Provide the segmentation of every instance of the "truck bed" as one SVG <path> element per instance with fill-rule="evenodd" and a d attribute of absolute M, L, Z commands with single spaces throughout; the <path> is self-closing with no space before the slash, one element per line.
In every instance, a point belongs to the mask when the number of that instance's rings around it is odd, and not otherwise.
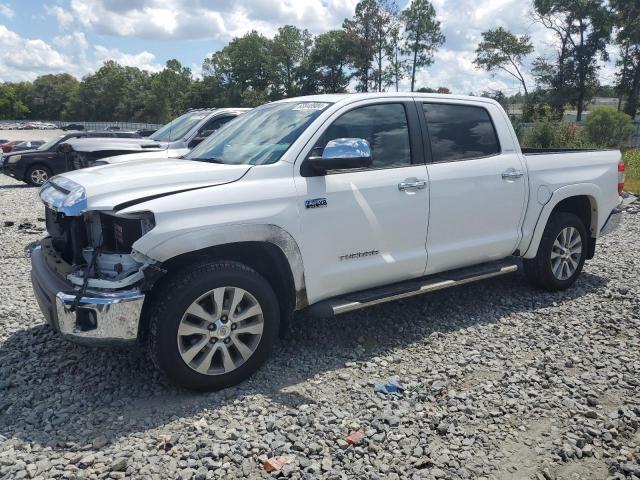
<path fill-rule="evenodd" d="M 521 148 L 522 153 L 525 155 L 538 155 L 575 153 L 594 152 L 600 152 L 611 151 L 611 149 L 590 149 L 568 148 Z"/>

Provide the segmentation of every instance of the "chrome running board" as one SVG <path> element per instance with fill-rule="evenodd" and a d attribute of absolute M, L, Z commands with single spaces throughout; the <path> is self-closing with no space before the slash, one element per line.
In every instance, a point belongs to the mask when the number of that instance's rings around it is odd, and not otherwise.
<path fill-rule="evenodd" d="M 518 265 L 514 262 L 504 262 L 493 263 L 445 272 L 435 275 L 382 287 L 378 287 L 322 301 L 309 307 L 306 311 L 313 316 L 320 317 L 328 317 L 350 312 L 380 304 L 411 297 L 452 287 L 512 273 L 518 271 Z"/>

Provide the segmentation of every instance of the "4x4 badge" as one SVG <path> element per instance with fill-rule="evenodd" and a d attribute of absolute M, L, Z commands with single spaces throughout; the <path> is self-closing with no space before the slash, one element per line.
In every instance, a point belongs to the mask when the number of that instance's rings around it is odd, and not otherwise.
<path fill-rule="evenodd" d="M 327 206 L 327 199 L 325 198 L 317 198 L 313 199 L 310 199 L 305 201 L 305 206 L 307 209 L 316 208 L 322 208 Z"/>

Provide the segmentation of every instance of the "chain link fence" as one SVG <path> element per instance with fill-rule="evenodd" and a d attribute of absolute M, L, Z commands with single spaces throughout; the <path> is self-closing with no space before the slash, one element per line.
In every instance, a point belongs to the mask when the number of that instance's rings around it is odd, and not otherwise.
<path fill-rule="evenodd" d="M 33 120 L 26 121 L 24 120 L 1 120 L 0 127 L 6 128 L 13 127 L 16 129 L 32 129 L 27 126 L 41 123 L 54 125 L 58 128 L 71 124 L 84 126 L 84 130 L 99 130 L 116 129 L 128 131 L 133 131 L 141 129 L 145 129 L 154 130 L 160 128 L 163 124 L 158 124 L 134 122 L 118 122 L 114 121 L 104 122 L 61 121 Z M 34 125 L 33 129 L 38 129 Z"/>

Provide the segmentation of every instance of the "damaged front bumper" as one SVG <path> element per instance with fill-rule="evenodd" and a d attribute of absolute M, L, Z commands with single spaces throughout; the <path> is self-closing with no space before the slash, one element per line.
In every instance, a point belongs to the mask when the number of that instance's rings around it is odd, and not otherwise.
<path fill-rule="evenodd" d="M 32 266 L 31 277 L 34 292 L 40 308 L 52 328 L 66 338 L 77 343 L 92 345 L 134 344 L 138 337 L 140 318 L 145 295 L 138 287 L 121 290 L 87 290 L 79 296 L 81 288 L 68 281 L 55 272 L 53 266 L 49 264 L 52 260 L 49 252 L 50 246 L 40 244 L 31 251 L 31 262 Z"/>

